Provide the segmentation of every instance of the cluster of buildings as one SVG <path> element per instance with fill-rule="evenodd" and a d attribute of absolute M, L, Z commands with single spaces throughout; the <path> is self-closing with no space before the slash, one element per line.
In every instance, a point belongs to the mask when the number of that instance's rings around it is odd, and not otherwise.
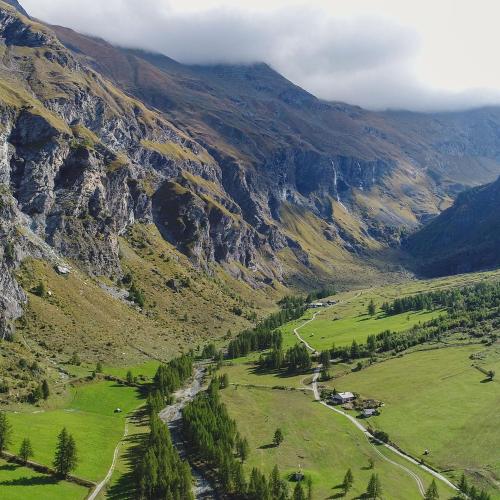
<path fill-rule="evenodd" d="M 343 405 L 352 402 L 356 400 L 356 396 L 351 392 L 340 392 L 332 395 L 330 400 L 332 404 L 337 405 Z M 378 415 L 379 413 L 378 409 L 374 408 L 362 408 L 360 416 L 364 418 L 367 418 Z"/>
<path fill-rule="evenodd" d="M 336 304 L 336 301 L 332 300 L 326 300 L 328 301 L 310 303 L 307 307 L 310 309 L 315 309 L 324 307 L 331 306 Z"/>

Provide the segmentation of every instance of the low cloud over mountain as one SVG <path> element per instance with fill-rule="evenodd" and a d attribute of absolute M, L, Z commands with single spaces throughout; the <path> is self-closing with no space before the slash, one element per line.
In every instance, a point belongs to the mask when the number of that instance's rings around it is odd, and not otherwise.
<path fill-rule="evenodd" d="M 62 24 L 127 47 L 138 47 L 164 53 L 184 63 L 241 63 L 266 62 L 296 83 L 324 99 L 345 101 L 373 109 L 402 108 L 417 110 L 448 110 L 500 103 L 500 77 L 490 66 L 488 52 L 498 45 L 494 39 L 494 30 L 488 35 L 488 18 L 494 18 L 498 6 L 487 0 L 483 9 L 470 12 L 465 8 L 446 1 L 436 7 L 429 2 L 419 3 L 419 11 L 413 15 L 411 5 L 404 9 L 392 0 L 377 1 L 377 10 L 365 0 L 326 2 L 280 1 L 259 2 L 215 0 L 208 1 L 188 0 L 180 6 L 168 1 L 143 0 L 139 5 L 131 0 L 25 0 L 24 5 L 31 14 L 52 23 Z M 484 30 L 480 33 L 474 33 L 474 16 L 482 16 Z M 467 82 L 461 87 L 456 87 L 454 81 Z M 446 60 L 441 58 L 441 52 L 447 52 Z M 467 79 L 461 77 L 463 71 L 468 75 Z"/>

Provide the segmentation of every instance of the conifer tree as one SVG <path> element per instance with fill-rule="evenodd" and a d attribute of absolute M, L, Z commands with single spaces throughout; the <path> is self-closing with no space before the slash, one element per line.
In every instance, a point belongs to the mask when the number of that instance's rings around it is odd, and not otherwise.
<path fill-rule="evenodd" d="M 377 474 L 372 474 L 372 475 L 369 482 L 366 493 L 366 498 L 373 500 L 380 498 L 382 491 L 380 480 Z"/>
<path fill-rule="evenodd" d="M 285 481 L 281 479 L 279 470 L 277 465 L 275 465 L 270 475 L 269 480 L 269 490 L 272 500 L 288 500 L 288 489 L 287 485 Z"/>
<path fill-rule="evenodd" d="M 253 468 L 251 473 L 250 480 L 248 488 L 248 497 L 253 500 L 271 500 L 269 493 L 269 488 L 265 477 L 257 468 Z"/>
<path fill-rule="evenodd" d="M 368 313 L 370 316 L 374 316 L 376 311 L 376 307 L 374 302 L 372 298 L 368 306 Z"/>
<path fill-rule="evenodd" d="M 7 417 L 6 413 L 0 410 L 0 454 L 11 444 L 11 439 L 12 429 Z"/>
<path fill-rule="evenodd" d="M 246 461 L 248 457 L 250 449 L 249 447 L 248 440 L 245 438 L 238 438 L 237 441 L 236 445 L 237 449 L 237 452 L 242 462 Z"/>
<path fill-rule="evenodd" d="M 437 486 L 435 481 L 433 478 L 432 482 L 427 490 L 425 494 L 425 500 L 438 500 L 439 496 Z"/>
<path fill-rule="evenodd" d="M 20 450 L 19 452 L 19 456 L 24 463 L 27 463 L 29 459 L 33 457 L 34 454 L 30 439 L 29 441 L 29 438 L 24 438 L 21 444 Z"/>
<path fill-rule="evenodd" d="M 349 468 L 346 473 L 342 484 L 343 489 L 346 495 L 348 492 L 352 487 L 354 480 L 353 473 L 352 475 L 352 470 Z"/>
<path fill-rule="evenodd" d="M 77 462 L 77 454 L 76 445 L 73 436 L 68 433 L 66 428 L 63 428 L 58 436 L 58 440 L 53 465 L 59 475 L 65 477 L 76 468 Z"/>
<path fill-rule="evenodd" d="M 294 489 L 293 496 L 293 500 L 306 500 L 306 498 L 301 482 L 297 482 L 297 483 Z"/>
<path fill-rule="evenodd" d="M 44 400 L 47 400 L 50 394 L 50 390 L 48 382 L 46 379 L 44 379 L 41 386 L 41 390 L 42 396 Z"/>
<path fill-rule="evenodd" d="M 235 462 L 233 468 L 233 482 L 235 491 L 241 495 L 245 495 L 247 490 L 247 486 L 244 472 L 242 464 L 238 462 Z"/>
<path fill-rule="evenodd" d="M 276 447 L 280 446 L 284 439 L 284 436 L 282 431 L 279 427 L 274 433 L 273 442 Z"/>

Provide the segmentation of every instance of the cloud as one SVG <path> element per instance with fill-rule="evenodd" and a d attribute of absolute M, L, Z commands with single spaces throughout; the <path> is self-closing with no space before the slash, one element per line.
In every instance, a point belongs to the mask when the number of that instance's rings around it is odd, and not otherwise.
<path fill-rule="evenodd" d="M 393 0 L 380 0 L 380 12 L 369 11 L 365 0 L 321 0 L 305 3 L 301 0 L 234 1 L 222 0 L 184 0 L 184 2 L 159 0 L 130 0 L 25 0 L 24 5 L 31 14 L 52 23 L 64 25 L 82 32 L 102 37 L 115 44 L 161 52 L 184 63 L 194 64 L 267 62 L 295 83 L 324 99 L 345 101 L 373 109 L 402 108 L 416 110 L 455 109 L 500 102 L 500 75 L 498 88 L 476 89 L 472 80 L 470 88 L 446 88 L 433 85 L 433 76 L 443 79 L 442 64 L 433 57 L 432 42 L 439 39 L 439 28 L 423 3 L 422 12 L 412 12 L 411 19 L 398 12 L 398 3 Z M 443 76 L 455 82 L 456 64 Z M 477 62 L 476 52 L 472 51 L 470 60 Z M 350 3 L 357 8 L 349 10 L 345 6 Z"/>

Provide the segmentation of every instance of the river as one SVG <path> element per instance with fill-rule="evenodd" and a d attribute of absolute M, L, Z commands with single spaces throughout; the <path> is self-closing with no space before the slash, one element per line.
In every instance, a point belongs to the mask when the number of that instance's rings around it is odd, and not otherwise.
<path fill-rule="evenodd" d="M 181 458 L 186 459 L 187 453 L 185 443 L 182 437 L 182 410 L 197 394 L 203 390 L 203 381 L 206 369 L 201 366 L 196 366 L 190 383 L 175 393 L 175 400 L 174 404 L 168 406 L 160 412 L 159 417 L 168 425 L 172 438 L 173 442 L 177 449 Z M 196 468 L 191 465 L 192 474 L 194 481 L 194 492 L 196 500 L 219 500 L 219 497 L 209 481 L 206 478 L 201 470 Z"/>

